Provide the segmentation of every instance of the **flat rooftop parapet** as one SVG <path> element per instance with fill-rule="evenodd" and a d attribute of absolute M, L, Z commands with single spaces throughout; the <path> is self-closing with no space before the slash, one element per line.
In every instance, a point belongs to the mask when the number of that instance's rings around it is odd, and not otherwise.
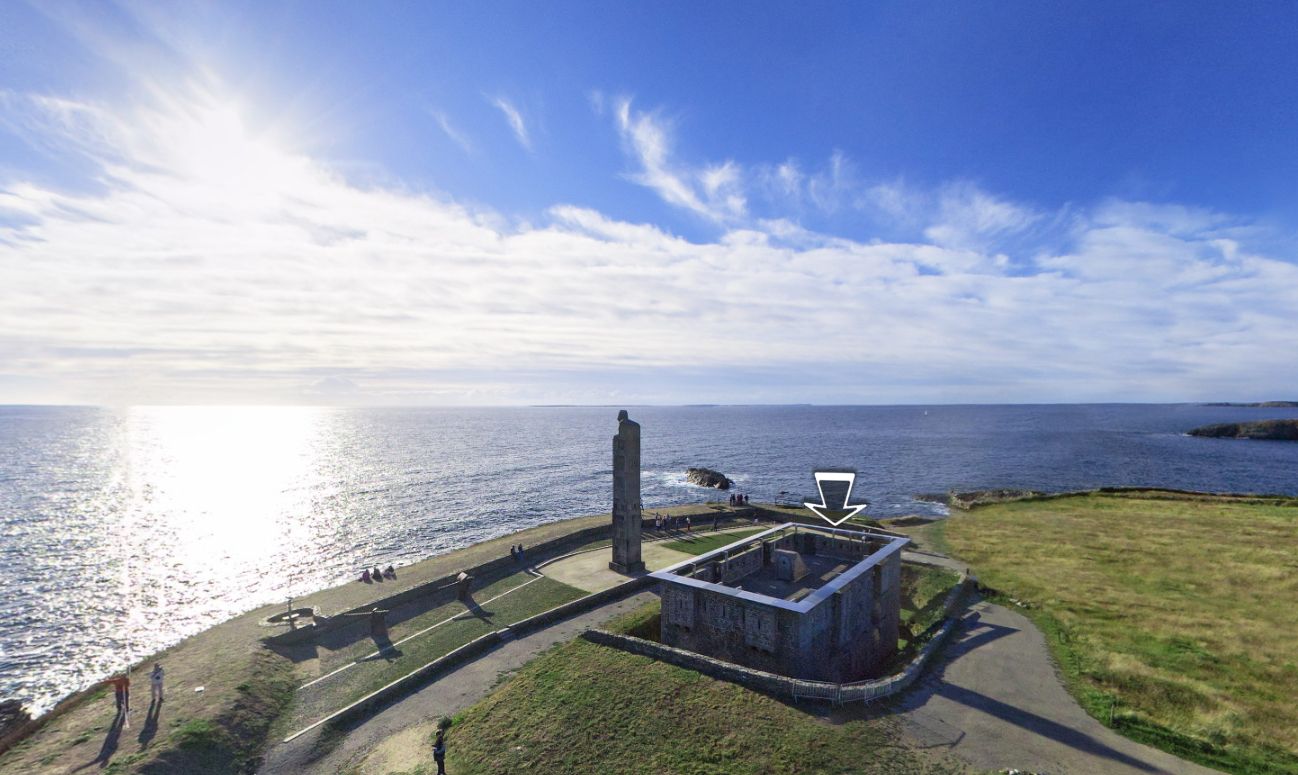
<path fill-rule="evenodd" d="M 867 530 L 850 530 L 793 523 L 785 523 L 656 572 L 649 575 L 661 581 L 714 591 L 739 599 L 805 614 L 853 580 L 901 550 L 911 539 Z M 772 539 L 801 532 L 816 533 L 853 540 L 881 543 L 881 547 L 856 562 L 837 556 L 801 554 L 809 572 L 800 579 L 792 582 L 779 579 L 772 566 L 762 567 L 753 573 L 727 583 L 712 582 L 694 578 L 688 574 L 719 560 L 723 561 Z"/>

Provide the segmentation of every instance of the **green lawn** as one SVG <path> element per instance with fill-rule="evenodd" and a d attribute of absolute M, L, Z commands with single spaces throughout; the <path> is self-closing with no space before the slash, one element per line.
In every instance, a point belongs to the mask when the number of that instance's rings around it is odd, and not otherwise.
<path fill-rule="evenodd" d="M 969 562 L 984 584 L 1028 604 L 1027 612 L 1043 629 L 1073 693 L 1093 716 L 1133 738 L 1231 772 L 1298 772 L 1298 507 L 1224 500 L 1096 494 L 1051 500 L 990 505 L 945 521 L 944 537 L 955 554 Z"/>
<path fill-rule="evenodd" d="M 768 529 L 770 526 L 762 528 L 729 532 L 704 532 L 697 529 L 692 538 L 685 540 L 672 541 L 663 545 L 667 548 L 691 554 L 700 555 Z"/>
<path fill-rule="evenodd" d="M 959 764 L 904 746 L 890 721 L 855 718 L 825 718 L 721 680 L 577 639 L 541 655 L 477 705 L 459 715 L 448 736 L 447 771 L 461 775 L 535 772 L 704 775 L 739 775 L 747 773 L 940 773 L 961 771 Z"/>
<path fill-rule="evenodd" d="M 419 617 L 425 626 L 448 618 L 452 620 L 399 645 L 384 655 L 367 659 L 335 676 L 298 691 L 285 727 L 289 731 L 295 731 L 368 694 L 425 664 L 480 636 L 582 596 L 585 592 L 545 577 L 521 587 L 519 576 L 527 580 L 534 578 L 520 573 L 473 593 L 482 606 L 477 612 L 471 612 L 458 600 Z M 348 650 L 359 656 L 374 652 L 374 643 L 367 636 Z M 509 594 L 493 602 L 486 602 L 494 596 L 512 589 Z M 400 641 L 398 630 L 393 629 L 393 641 Z M 400 632 L 415 631 L 414 627 L 406 626 Z"/>

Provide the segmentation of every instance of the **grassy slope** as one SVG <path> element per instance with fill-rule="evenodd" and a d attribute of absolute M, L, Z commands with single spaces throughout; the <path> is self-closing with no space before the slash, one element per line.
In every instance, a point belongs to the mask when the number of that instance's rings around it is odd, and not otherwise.
<path fill-rule="evenodd" d="M 854 719 L 833 723 L 737 685 L 577 639 L 544 654 L 459 718 L 448 736 L 448 771 L 459 774 L 482 773 L 676 773 L 683 775 L 758 773 L 933 773 L 959 771 L 956 764 L 936 760 L 898 743 L 898 734 L 887 720 Z"/>
<path fill-rule="evenodd" d="M 946 569 L 926 566 L 903 565 L 901 580 L 902 591 L 901 634 L 903 655 L 910 656 L 906 647 L 916 645 L 914 640 L 942 618 L 942 607 L 951 588 L 959 582 L 959 574 Z"/>
<path fill-rule="evenodd" d="M 1124 495 L 1087 495 L 1054 500 L 992 505 L 952 519 L 945 524 L 945 537 L 956 554 L 969 562 L 985 584 L 1031 605 L 1027 612 L 1043 629 L 1073 693 L 1093 716 L 1131 737 L 1231 772 L 1298 772 L 1298 615 L 1298 508 L 1207 499 L 1149 499 Z"/>

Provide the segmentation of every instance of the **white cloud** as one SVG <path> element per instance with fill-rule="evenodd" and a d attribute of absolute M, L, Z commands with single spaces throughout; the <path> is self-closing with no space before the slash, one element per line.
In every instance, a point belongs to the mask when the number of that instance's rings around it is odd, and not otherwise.
<path fill-rule="evenodd" d="M 1042 218 L 1030 209 L 994 196 L 966 181 L 946 185 L 938 193 L 935 221 L 925 229 L 924 235 L 937 244 L 953 247 L 968 247 L 984 249 L 1007 237 L 1020 234 Z"/>
<path fill-rule="evenodd" d="M 100 189 L 73 193 L 17 177 L 0 184 L 0 400 L 135 401 L 301 400 L 304 394 L 356 401 L 597 401 L 615 388 L 630 400 L 991 401 L 1189 399 L 1282 393 L 1298 379 L 1298 363 L 1275 356 L 1290 351 L 1298 311 L 1298 266 L 1251 250 L 1247 222 L 1191 209 L 1116 201 L 1070 212 L 1063 250 L 1036 247 L 1011 270 L 992 243 L 1029 233 L 1049 216 L 960 183 L 923 193 L 876 191 L 877 200 L 914 214 L 932 238 L 911 243 L 863 242 L 817 234 L 789 219 L 744 216 L 744 169 L 733 163 L 687 166 L 674 162 L 664 121 L 619 104 L 618 123 L 641 165 L 640 177 L 660 195 L 723 226 L 717 241 L 691 242 L 653 224 L 628 223 L 592 209 L 557 204 L 539 227 L 421 192 L 351 185 L 326 166 L 245 127 L 235 106 L 209 93 L 189 93 L 148 109 L 117 110 L 68 100 L 12 100 L 28 136 L 38 126 L 49 146 L 95 160 Z M 790 165 L 786 178 L 806 185 L 806 175 Z"/>
<path fill-rule="evenodd" d="M 743 190 L 742 169 L 732 161 L 698 167 L 682 164 L 673 158 L 671 123 L 652 113 L 635 111 L 630 100 L 623 98 L 617 102 L 615 114 L 618 128 L 627 150 L 638 163 L 640 170 L 630 176 L 632 180 L 653 190 L 667 203 L 683 208 L 712 221 L 721 222 L 731 221 L 745 215 L 747 205 Z"/>
<path fill-rule="evenodd" d="M 500 110 L 519 143 L 528 151 L 532 151 L 532 143 L 527 126 L 522 115 L 513 103 L 503 97 L 489 97 L 491 104 Z"/>
<path fill-rule="evenodd" d="M 469 137 L 455 126 L 451 122 L 444 112 L 433 110 L 429 110 L 430 114 L 444 134 L 459 146 L 467 153 L 473 153 L 475 149 L 473 144 Z"/>

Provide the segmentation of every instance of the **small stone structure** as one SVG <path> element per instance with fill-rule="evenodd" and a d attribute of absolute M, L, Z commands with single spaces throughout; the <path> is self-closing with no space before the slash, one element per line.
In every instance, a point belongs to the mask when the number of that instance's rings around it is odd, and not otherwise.
<path fill-rule="evenodd" d="M 618 433 L 613 438 L 613 499 L 612 522 L 612 560 L 609 567 L 617 572 L 629 575 L 646 570 L 641 555 L 642 518 L 640 480 L 640 425 L 629 419 L 627 410 L 620 410 L 618 417 Z"/>
<path fill-rule="evenodd" d="M 896 651 L 900 618 L 901 549 L 910 539 L 883 534 L 786 523 L 650 575 L 661 583 L 662 611 L 660 631 L 661 643 L 742 665 L 795 678 L 837 682 L 855 681 L 876 674 Z"/>

